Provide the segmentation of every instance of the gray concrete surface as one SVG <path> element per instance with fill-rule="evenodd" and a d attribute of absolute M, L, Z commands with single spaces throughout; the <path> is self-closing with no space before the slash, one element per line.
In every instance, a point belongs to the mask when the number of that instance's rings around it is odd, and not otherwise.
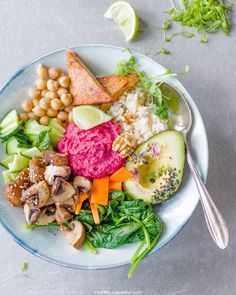
<path fill-rule="evenodd" d="M 136 41 L 128 45 L 116 25 L 104 19 L 102 15 L 112 0 L 49 0 L 16 0 L 10 1 L 0 0 L 0 83 L 5 82 L 19 67 L 40 55 L 66 45 L 89 43 L 102 43 L 130 47 L 143 53 L 156 51 L 163 47 L 167 48 L 173 53 L 168 56 L 157 56 L 157 60 L 166 67 L 179 71 L 188 63 L 191 68 L 189 74 L 180 79 L 193 97 L 201 112 L 208 132 L 210 155 L 209 177 L 207 185 L 218 206 L 228 222 L 230 233 L 230 245 L 224 252 L 216 247 L 208 234 L 200 205 L 196 210 L 188 224 L 176 238 L 159 252 L 142 262 L 133 280 L 126 279 L 128 267 L 102 271 L 77 271 L 50 264 L 31 255 L 15 243 L 4 231 L 0 228 L 0 295 L 31 295 L 46 294 L 53 295 L 125 294 L 166 295 L 184 294 L 199 295 L 203 294 L 226 295 L 236 294 L 236 259 L 235 255 L 236 237 L 235 167 L 236 139 L 235 131 L 236 103 L 235 91 L 236 85 L 236 33 L 233 28 L 231 36 L 226 37 L 221 34 L 210 35 L 208 45 L 201 45 L 197 37 L 190 39 L 176 37 L 172 43 L 164 43 L 162 34 L 157 28 L 161 26 L 162 12 L 170 6 L 170 1 L 162 0 L 130 1 L 136 8 L 146 28 Z M 29 265 L 26 277 L 15 276 L 20 271 L 25 260 Z M 235 20 L 235 12 L 231 16 Z"/>

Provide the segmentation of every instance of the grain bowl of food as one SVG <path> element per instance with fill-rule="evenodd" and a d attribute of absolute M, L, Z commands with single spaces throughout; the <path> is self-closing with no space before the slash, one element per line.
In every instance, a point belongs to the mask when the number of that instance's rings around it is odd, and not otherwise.
<path fill-rule="evenodd" d="M 40 258 L 63 266 L 81 269 L 102 269 L 120 266 L 131 263 L 129 278 L 133 275 L 136 268 L 143 258 L 159 249 L 175 237 L 191 216 L 198 202 L 198 194 L 192 177 L 185 167 L 185 148 L 182 134 L 171 129 L 171 116 L 179 111 L 172 97 L 166 97 L 161 91 L 160 85 L 164 81 L 176 87 L 189 103 L 194 115 L 194 123 L 190 137 L 197 164 L 205 179 L 207 175 L 208 161 L 208 150 L 206 132 L 199 112 L 191 97 L 179 81 L 164 68 L 156 62 L 139 53 L 108 45 L 81 45 L 61 49 L 42 56 L 19 70 L 1 89 L 0 95 L 2 103 L 0 129 L 1 148 L 0 161 L 2 168 L 0 204 L 0 221 L 9 234 L 23 247 Z"/>

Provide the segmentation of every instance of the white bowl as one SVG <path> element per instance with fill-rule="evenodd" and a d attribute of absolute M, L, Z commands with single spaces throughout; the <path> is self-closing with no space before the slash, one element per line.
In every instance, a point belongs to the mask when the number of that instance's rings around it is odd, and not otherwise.
<path fill-rule="evenodd" d="M 3 226 L 16 242 L 34 255 L 51 262 L 68 267 L 82 269 L 102 269 L 120 266 L 129 263 L 129 260 L 137 248 L 138 244 L 129 245 L 113 250 L 103 249 L 99 249 L 97 255 L 93 255 L 83 249 L 78 251 L 71 247 L 61 233 L 56 228 L 44 228 L 31 231 L 22 228 L 25 222 L 22 209 L 12 207 L 1 192 L 0 197 L 0 221 Z M 199 197 L 195 183 L 186 163 L 186 167 L 183 182 L 180 189 L 173 198 L 163 204 L 159 207 L 155 207 L 164 223 L 164 231 L 156 247 L 152 252 L 153 253 L 162 247 L 175 237 L 187 222 L 191 216 L 199 201 Z M 18 70 L 10 80 L 1 88 L 0 95 L 1 106 L 0 117 L 3 117 L 10 109 L 15 108 L 20 109 L 21 102 L 27 97 L 27 90 L 34 82 L 36 76 L 35 69 L 35 64 L 42 63 L 48 66 L 55 66 L 66 70 L 65 59 L 66 47 L 40 57 Z M 129 58 L 128 52 L 123 52 L 123 48 L 112 46 L 91 44 L 69 47 L 69 48 L 78 52 L 87 65 L 89 66 L 96 75 L 106 75 L 115 73 L 117 62 Z M 179 90 L 184 96 L 190 105 L 193 115 L 193 125 L 189 139 L 194 159 L 205 181 L 207 176 L 208 164 L 208 146 L 205 128 L 200 114 L 192 98 L 177 79 L 173 78 L 169 82 Z M 143 70 L 153 77 L 158 75 L 164 73 L 166 69 L 153 60 L 141 54 L 133 52 Z M 3 144 L 1 146 L 0 157 L 3 157 L 5 153 Z M 3 186 L 3 182 L 1 178 L 1 189 Z"/>

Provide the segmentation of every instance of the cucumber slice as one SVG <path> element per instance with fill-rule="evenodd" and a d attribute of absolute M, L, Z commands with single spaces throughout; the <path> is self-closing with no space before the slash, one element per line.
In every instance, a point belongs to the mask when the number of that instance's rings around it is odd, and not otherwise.
<path fill-rule="evenodd" d="M 64 134 L 65 132 L 65 128 L 63 128 L 60 124 L 59 125 L 55 119 L 50 119 L 48 125 L 49 126 L 54 129 L 55 129 L 60 133 Z"/>
<path fill-rule="evenodd" d="M 8 155 L 17 154 L 18 152 L 18 142 L 16 138 L 14 137 L 11 138 L 11 140 L 10 138 L 6 144 L 6 152 Z"/>
<path fill-rule="evenodd" d="M 26 151 L 21 152 L 21 155 L 27 158 L 31 159 L 35 157 L 36 158 L 42 158 L 42 156 L 41 152 L 37 147 L 33 147 L 33 148 L 25 150 Z"/>
<path fill-rule="evenodd" d="M 0 124 L 0 128 L 3 129 L 8 126 L 12 123 L 14 122 L 18 122 L 19 120 L 18 114 L 17 113 L 15 109 L 12 110 L 6 114 L 4 118 L 2 120 Z"/>
<path fill-rule="evenodd" d="M 52 128 L 50 132 L 49 133 L 52 145 L 53 145 L 54 148 L 61 139 L 62 139 L 63 135 L 62 133 L 58 132 L 58 130 L 57 130 L 53 128 Z"/>
<path fill-rule="evenodd" d="M 5 141 L 9 139 L 17 133 L 18 133 L 21 128 L 22 127 L 24 122 L 22 121 L 18 122 L 14 122 L 2 130 L 1 129 L 0 135 L 0 139 L 3 141 Z"/>
<path fill-rule="evenodd" d="M 8 169 L 9 168 L 9 164 L 13 162 L 14 158 L 14 156 L 12 155 L 10 155 L 6 157 L 0 161 L 0 165 L 2 165 L 4 167 Z"/>
<path fill-rule="evenodd" d="M 21 155 L 14 155 L 13 162 L 9 163 L 9 169 L 11 172 L 12 173 L 19 172 L 25 168 L 27 168 L 29 164 L 29 159 Z"/>
<path fill-rule="evenodd" d="M 20 145 L 18 140 L 14 137 L 13 137 L 9 139 L 6 144 L 6 153 L 9 154 L 7 155 L 18 154 L 28 149 L 30 147 L 27 145 Z"/>
<path fill-rule="evenodd" d="M 4 170 L 6 171 L 2 171 L 3 181 L 4 179 L 4 184 L 8 184 L 12 182 L 13 181 L 11 177 L 11 172 L 8 170 Z"/>
<path fill-rule="evenodd" d="M 50 131 L 51 129 L 51 127 L 40 125 L 36 120 L 32 119 L 30 119 L 30 120 L 26 122 L 24 130 L 24 133 L 29 136 L 32 135 L 38 135 L 40 132 L 45 131 Z"/>

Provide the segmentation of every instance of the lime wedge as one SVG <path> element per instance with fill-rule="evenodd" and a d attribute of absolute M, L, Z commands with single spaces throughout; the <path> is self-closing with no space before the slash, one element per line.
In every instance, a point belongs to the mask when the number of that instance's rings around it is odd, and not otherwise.
<path fill-rule="evenodd" d="M 73 119 L 75 123 L 78 127 L 82 129 L 87 130 L 101 124 L 106 122 L 112 119 L 112 117 L 104 112 L 98 108 L 94 106 L 88 105 L 84 105 L 82 106 L 74 107 L 73 110 Z"/>
<path fill-rule="evenodd" d="M 110 6 L 106 12 L 105 11 L 104 17 L 109 19 L 113 19 L 118 25 L 125 36 L 127 41 L 131 41 L 136 35 L 138 31 L 139 27 L 139 22 L 137 14 L 134 8 L 128 3 L 124 1 L 117 1 Z"/>

